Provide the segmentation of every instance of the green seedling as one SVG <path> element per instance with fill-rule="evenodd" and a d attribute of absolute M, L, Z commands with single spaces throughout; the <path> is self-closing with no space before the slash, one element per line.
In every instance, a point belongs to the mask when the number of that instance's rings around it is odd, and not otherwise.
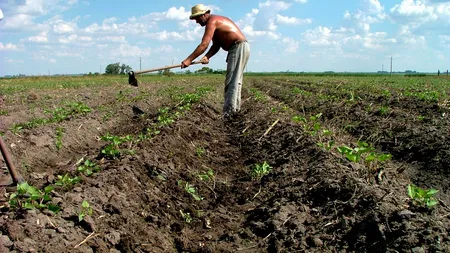
<path fill-rule="evenodd" d="M 426 117 L 421 115 L 420 115 L 416 118 L 420 121 L 424 121 Z"/>
<path fill-rule="evenodd" d="M 191 214 L 187 212 L 188 213 L 184 213 L 182 210 L 179 210 L 180 213 L 182 217 L 186 223 L 191 223 L 193 219 L 192 218 Z"/>
<path fill-rule="evenodd" d="M 197 194 L 197 191 L 194 185 L 190 184 L 189 182 L 185 182 L 181 180 L 180 180 L 177 182 L 180 187 L 181 187 L 196 200 L 198 201 L 203 200 L 203 199 L 204 198 Z"/>
<path fill-rule="evenodd" d="M 120 149 L 120 146 L 124 143 L 129 142 L 133 140 L 133 137 L 130 135 L 124 136 L 126 137 L 115 136 L 108 134 L 106 135 L 101 137 L 101 140 L 107 141 L 111 142 L 105 146 L 101 151 L 102 154 L 111 159 L 116 159 L 120 157 L 124 151 L 129 151 L 127 152 L 131 154 L 134 152 L 131 150 L 124 150 Z"/>
<path fill-rule="evenodd" d="M 62 127 L 57 127 L 56 130 L 56 147 L 59 151 L 63 146 L 62 141 L 62 139 L 64 132 L 64 128 Z"/>
<path fill-rule="evenodd" d="M 333 140 L 329 140 L 331 141 L 321 143 L 317 143 L 318 146 L 323 149 L 328 151 L 332 149 L 334 147 L 335 141 Z"/>
<path fill-rule="evenodd" d="M 47 209 L 55 213 L 59 212 L 61 208 L 59 206 L 49 203 L 51 200 L 50 194 L 53 189 L 53 186 L 49 186 L 45 187 L 43 191 L 36 188 L 30 185 L 26 182 L 17 184 L 17 191 L 11 194 L 9 198 L 9 204 L 12 209 L 21 208 L 32 210 L 33 209 Z"/>
<path fill-rule="evenodd" d="M 391 109 L 389 107 L 383 106 L 381 107 L 380 107 L 378 111 L 379 111 L 380 115 L 385 115 L 389 113 Z"/>
<path fill-rule="evenodd" d="M 169 114 L 169 108 L 165 107 L 166 108 L 159 108 L 158 110 L 159 114 L 157 118 L 158 123 L 159 121 L 159 126 L 161 127 L 168 126 L 174 122 L 173 116 Z"/>
<path fill-rule="evenodd" d="M 100 171 L 101 170 L 100 166 L 99 166 L 94 162 L 88 159 L 81 165 L 77 167 L 77 171 L 87 176 L 91 176 L 92 174 Z"/>
<path fill-rule="evenodd" d="M 59 186 L 65 189 L 68 189 L 77 183 L 81 181 L 81 180 L 78 176 L 72 177 L 68 174 L 70 173 L 66 173 L 64 176 L 60 175 L 57 176 L 57 179 L 55 183 L 56 186 Z"/>
<path fill-rule="evenodd" d="M 317 135 L 319 130 L 321 129 L 321 125 L 319 121 L 322 115 L 322 113 L 318 113 L 318 114 L 310 116 L 309 121 L 306 117 L 297 115 L 291 118 L 293 122 L 301 124 L 303 131 L 313 136 Z"/>
<path fill-rule="evenodd" d="M 254 97 L 256 101 L 262 102 L 264 102 L 262 103 L 267 102 L 267 97 L 265 96 L 264 95 L 261 91 L 255 88 L 250 88 L 249 91 Z"/>
<path fill-rule="evenodd" d="M 205 155 L 206 150 L 205 149 L 201 147 L 197 147 L 195 153 L 196 151 L 196 156 L 199 157 L 201 157 L 204 153 Z"/>
<path fill-rule="evenodd" d="M 366 143 L 364 142 L 358 142 L 358 144 L 356 148 L 352 148 L 344 145 L 337 148 L 338 152 L 344 155 L 349 161 L 354 162 L 358 162 L 360 161 L 363 154 L 371 152 L 375 149 L 371 147 Z"/>
<path fill-rule="evenodd" d="M 93 212 L 93 210 L 89 203 L 85 200 L 83 200 L 82 204 L 81 209 L 78 215 L 78 221 L 81 222 L 87 215 L 91 216 Z"/>
<path fill-rule="evenodd" d="M 271 172 L 272 168 L 265 160 L 262 164 L 255 164 L 251 169 L 251 173 L 250 173 L 252 177 L 253 178 L 259 181 L 266 175 L 267 175 Z"/>
<path fill-rule="evenodd" d="M 430 209 L 433 207 L 438 204 L 438 202 L 435 198 L 434 195 L 439 191 L 435 189 L 430 189 L 426 190 L 412 184 L 408 184 L 408 194 L 412 201 L 412 203 L 418 206 L 422 207 L 426 207 Z"/>
<path fill-rule="evenodd" d="M 215 179 L 215 175 L 214 170 L 210 169 L 207 170 L 209 171 L 203 172 L 198 175 L 201 180 L 204 181 L 210 181 Z"/>

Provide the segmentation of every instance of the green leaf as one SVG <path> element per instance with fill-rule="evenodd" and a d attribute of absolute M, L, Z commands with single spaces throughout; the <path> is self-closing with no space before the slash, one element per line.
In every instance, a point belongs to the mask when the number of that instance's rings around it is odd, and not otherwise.
<path fill-rule="evenodd" d="M 85 215 L 83 212 L 79 214 L 78 217 L 79 222 L 80 222 L 84 219 Z"/>
<path fill-rule="evenodd" d="M 414 185 L 409 184 L 408 187 L 408 194 L 410 198 L 414 199 L 416 197 L 416 193 Z"/>
<path fill-rule="evenodd" d="M 428 200 L 426 204 L 428 208 L 430 208 L 438 204 L 438 201 L 437 201 L 433 199 L 429 200 Z"/>
<path fill-rule="evenodd" d="M 82 205 L 83 208 L 89 208 L 90 206 L 90 204 L 85 200 L 83 200 Z"/>
<path fill-rule="evenodd" d="M 57 206 L 59 205 L 49 204 L 47 207 L 49 210 L 56 214 L 57 213 L 61 210 L 61 207 Z"/>
<path fill-rule="evenodd" d="M 29 210 L 35 209 L 35 207 L 32 203 L 28 202 L 27 202 L 23 204 L 23 207 L 27 209 L 31 209 Z"/>
<path fill-rule="evenodd" d="M 54 191 L 54 186 L 50 185 L 49 185 L 45 187 L 44 190 L 45 193 L 50 193 L 53 189 Z"/>
<path fill-rule="evenodd" d="M 431 197 L 435 195 L 435 194 L 439 192 L 438 190 L 434 189 L 429 189 L 428 191 L 427 189 L 426 195 L 427 197 Z"/>

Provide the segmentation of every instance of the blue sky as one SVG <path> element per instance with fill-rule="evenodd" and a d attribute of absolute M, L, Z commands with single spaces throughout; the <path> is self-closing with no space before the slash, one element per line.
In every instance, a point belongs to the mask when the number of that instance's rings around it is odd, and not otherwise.
<path fill-rule="evenodd" d="M 212 14 L 228 16 L 237 23 L 250 42 L 251 54 L 247 71 L 345 71 L 352 72 L 389 70 L 391 55 L 393 59 L 393 71 L 411 70 L 433 72 L 450 70 L 450 1 L 434 0 L 288 0 L 281 1 L 223 0 L 196 2 L 190 0 L 166 1 L 132 0 L 128 1 L 80 0 L 0 0 L 0 8 L 4 14 L 4 19 L 0 21 L 0 76 L 21 74 L 36 75 L 103 72 L 107 64 L 121 62 L 139 71 L 141 58 L 142 69 L 153 68 L 179 63 L 187 57 L 200 42 L 204 29 L 189 19 L 190 7 L 201 2 L 212 9 Z M 226 52 L 221 51 L 210 60 L 209 68 L 226 69 Z M 195 65 L 189 68 L 193 71 L 203 66 Z"/>

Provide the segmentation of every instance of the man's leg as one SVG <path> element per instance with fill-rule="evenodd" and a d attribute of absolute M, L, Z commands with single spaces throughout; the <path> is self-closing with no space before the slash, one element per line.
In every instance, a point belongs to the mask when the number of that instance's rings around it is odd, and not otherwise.
<path fill-rule="evenodd" d="M 228 52 L 227 63 L 227 73 L 225 83 L 225 100 L 223 110 L 224 115 L 230 116 L 240 110 L 241 96 L 241 91 L 243 79 L 243 75 L 245 67 L 248 61 L 250 49 L 248 43 L 242 43 L 234 47 Z"/>

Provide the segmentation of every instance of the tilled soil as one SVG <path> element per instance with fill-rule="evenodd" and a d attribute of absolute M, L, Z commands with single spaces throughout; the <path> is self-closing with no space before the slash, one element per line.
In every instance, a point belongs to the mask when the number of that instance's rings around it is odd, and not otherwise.
<path fill-rule="evenodd" d="M 363 89 L 355 94 L 356 100 L 344 99 L 339 92 L 346 81 L 317 81 L 307 79 L 246 77 L 241 114 L 227 122 L 221 118 L 222 77 L 203 79 L 196 77 L 174 77 L 161 81 L 149 78 L 136 89 L 112 82 L 102 87 L 50 90 L 29 90 L 13 95 L 4 95 L 2 107 L 9 114 L 1 116 L 0 130 L 19 170 L 29 184 L 41 188 L 55 184 L 59 175 L 80 175 L 81 181 L 68 187 L 54 187 L 51 202 L 60 206 L 62 210 L 56 214 L 45 209 L 40 210 L 12 209 L 7 202 L 3 202 L 0 215 L 0 252 L 311 252 L 450 252 L 449 188 L 450 140 L 449 105 L 423 101 L 392 92 L 390 97 L 377 97 Z M 168 125 L 160 128 L 153 138 L 126 144 L 131 153 L 123 152 L 118 159 L 110 159 L 100 152 L 107 143 L 100 138 L 107 133 L 117 136 L 137 136 L 162 118 L 162 107 L 174 112 L 183 104 L 174 98 L 183 93 L 194 92 L 196 87 L 208 87 L 213 89 Z M 351 162 L 334 149 L 328 149 L 318 146 L 331 138 L 318 134 L 324 129 L 332 130 L 336 143 L 349 145 L 360 140 L 373 144 L 378 151 L 392 154 L 392 159 L 373 168 L 362 162 Z M 9 130 L 16 124 L 45 116 L 44 108 L 56 108 L 67 101 L 81 101 L 94 110 L 86 114 L 74 116 L 63 121 L 14 132 Z M 407 186 L 410 182 L 425 188 L 438 188 L 438 205 L 433 209 L 419 208 L 412 204 L 407 194 Z M 100 164 L 101 170 L 90 176 L 76 174 L 76 167 L 81 158 Z M 297 115 L 309 116 L 320 114 L 320 132 L 315 132 L 291 118 Z M 272 167 L 270 173 L 260 178 L 252 177 L 251 169 L 264 162 Z M 92 206 L 92 213 L 79 220 L 83 200 Z M 57 126 L 64 129 L 61 149 L 55 146 Z M 3 188 L 4 199 L 8 199 L 15 187 Z M 309 96 L 291 93 L 294 88 L 311 92 Z M 380 114 L 381 107 L 389 109 L 389 114 Z M 417 121 L 417 116 L 425 116 L 425 120 Z"/>

